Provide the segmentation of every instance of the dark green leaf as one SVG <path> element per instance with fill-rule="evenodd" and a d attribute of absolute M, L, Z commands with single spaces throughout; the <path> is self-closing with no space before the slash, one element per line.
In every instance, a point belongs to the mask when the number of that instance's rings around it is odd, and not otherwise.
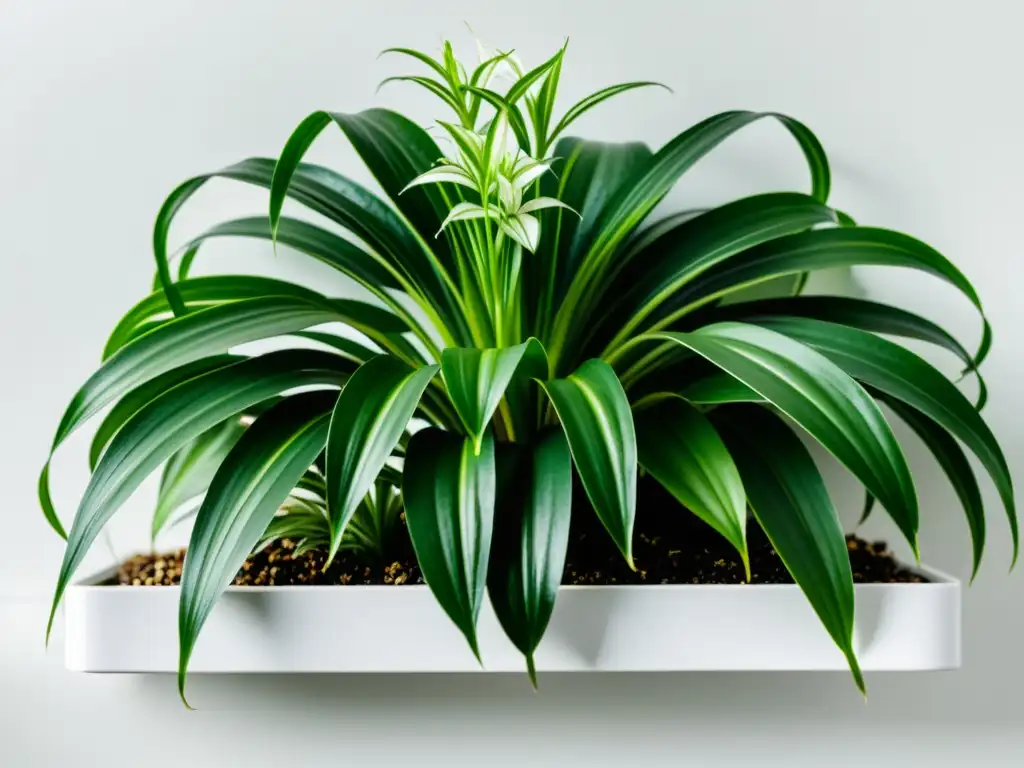
<path fill-rule="evenodd" d="M 976 576 L 983 556 L 986 534 L 986 527 L 982 497 L 971 465 L 960 446 L 941 425 L 914 408 L 893 397 L 877 392 L 879 399 L 891 408 L 918 436 L 932 453 L 950 481 L 965 512 L 972 541 L 972 581 Z"/>
<path fill-rule="evenodd" d="M 838 324 L 804 318 L 776 318 L 762 321 L 769 327 L 815 348 L 855 378 L 911 406 L 958 438 L 976 455 L 993 479 L 1005 507 L 1013 538 L 1013 560 L 1017 559 L 1019 534 L 1010 471 L 996 438 L 972 405 L 950 381 L 923 359 L 901 346 L 868 332 Z"/>
<path fill-rule="evenodd" d="M 514 375 L 518 372 L 524 376 L 545 380 L 548 375 L 547 357 L 541 344 L 534 338 L 515 346 L 497 349 L 451 348 L 442 351 L 441 370 L 449 396 L 478 452 L 488 425 Z"/>
<path fill-rule="evenodd" d="M 260 416 L 237 443 L 217 473 L 196 518 L 182 577 L 179 610 L 179 657 L 178 685 L 183 701 L 187 666 L 200 631 L 223 590 L 231 583 L 242 564 L 258 542 L 280 506 L 323 448 L 326 440 L 334 393 L 315 392 L 291 396 Z"/>
<path fill-rule="evenodd" d="M 806 430 L 853 473 L 883 504 L 917 554 L 918 506 L 910 471 L 902 451 L 886 420 L 872 398 L 836 364 L 817 351 L 780 333 L 758 326 L 736 323 L 719 323 L 688 333 L 665 332 L 648 335 L 652 339 L 674 341 L 699 354 L 758 393 Z"/>
<path fill-rule="evenodd" d="M 595 359 L 583 363 L 574 373 L 563 379 L 540 382 L 548 395 L 566 434 L 577 471 L 598 516 L 630 566 L 634 568 L 632 556 L 632 537 L 636 500 L 637 447 L 632 416 L 627 398 L 613 369 L 603 361 Z"/>
<path fill-rule="evenodd" d="M 395 358 L 381 355 L 361 365 L 339 396 L 332 416 L 327 447 L 327 467 L 328 506 L 331 522 L 332 538 L 328 561 L 332 560 L 340 545 L 347 524 L 402 437 L 427 387 L 440 366 L 434 365 L 415 370 Z"/>
<path fill-rule="evenodd" d="M 801 442 L 779 418 L 757 406 L 734 406 L 715 413 L 713 418 L 739 468 L 752 510 L 787 569 L 801 588 L 831 636 L 846 657 L 858 688 L 864 693 L 865 687 L 853 646 L 854 610 L 854 590 L 849 556 L 837 514 L 812 458 Z"/>
<path fill-rule="evenodd" d="M 323 385 L 341 386 L 355 366 L 337 355 L 311 350 L 284 350 L 249 359 L 189 379 L 152 400 L 134 414 L 116 434 L 102 455 L 83 496 L 70 532 L 55 592 L 50 622 L 65 589 L 104 525 L 147 477 L 172 455 L 208 430 L 249 407 L 280 393 L 300 386 Z M 184 320 L 198 315 L 187 315 Z"/>
<path fill-rule="evenodd" d="M 641 410 L 634 416 L 640 465 L 665 487 L 677 500 L 723 536 L 739 552 L 749 581 L 750 569 L 746 540 L 746 497 L 739 473 L 726 447 L 706 416 L 679 397 L 669 397 Z"/>
<path fill-rule="evenodd" d="M 186 446 L 174 453 L 165 465 L 162 475 L 151 527 L 151 536 L 154 541 L 173 513 L 186 503 L 204 494 L 208 488 L 218 468 L 246 429 L 239 418 L 232 417 L 202 434 Z"/>
<path fill-rule="evenodd" d="M 551 617 L 562 576 L 568 542 L 572 491 L 572 459 L 563 431 L 553 428 L 546 431 L 534 446 L 524 448 L 515 444 L 501 445 L 497 453 L 498 481 L 495 543 L 488 575 L 488 591 L 493 608 L 508 637 L 526 658 L 531 681 L 537 686 L 534 655 Z"/>
<path fill-rule="evenodd" d="M 415 434 L 409 445 L 403 480 L 407 524 L 420 568 L 428 585 L 441 606 L 465 636 L 474 654 L 480 660 L 476 634 L 476 624 L 484 594 L 491 543 L 495 501 L 496 476 L 493 440 L 489 436 L 484 440 L 480 454 L 475 454 L 471 441 L 435 428 L 427 428 Z"/>

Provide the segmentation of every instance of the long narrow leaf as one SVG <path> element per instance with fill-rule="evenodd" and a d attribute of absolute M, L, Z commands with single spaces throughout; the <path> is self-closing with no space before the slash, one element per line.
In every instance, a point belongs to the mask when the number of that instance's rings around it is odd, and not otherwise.
<path fill-rule="evenodd" d="M 486 428 L 517 371 L 530 378 L 546 379 L 548 375 L 548 361 L 542 346 L 535 338 L 521 344 L 499 349 L 450 348 L 442 351 L 441 370 L 449 396 L 474 444 L 474 449 L 479 452 Z"/>
<path fill-rule="evenodd" d="M 288 398 L 258 418 L 230 453 L 215 478 L 195 521 L 182 576 L 179 609 L 179 646 L 178 689 L 184 702 L 187 669 L 197 638 L 215 603 L 257 543 L 278 509 L 325 445 L 329 421 L 329 412 L 335 395 L 331 393 L 305 393 Z"/>
<path fill-rule="evenodd" d="M 819 352 L 782 334 L 762 327 L 737 323 L 719 323 L 688 333 L 669 332 L 650 334 L 650 338 L 678 343 L 702 356 L 758 393 L 801 426 L 851 471 L 883 504 L 917 554 L 918 505 L 910 471 L 903 453 L 887 422 L 872 398 L 842 369 Z"/>
<path fill-rule="evenodd" d="M 409 446 L 403 480 L 403 495 L 406 506 L 406 519 L 418 563 L 435 598 L 466 638 L 475 656 L 480 659 L 476 633 L 476 624 L 484 594 L 490 554 L 495 504 L 496 478 L 493 439 L 486 437 L 477 456 L 470 441 L 434 428 L 427 428 L 414 435 Z"/>
<path fill-rule="evenodd" d="M 568 444 L 562 431 L 554 428 L 543 434 L 534 446 L 523 448 L 514 445 L 500 446 L 497 452 L 498 476 L 496 532 L 488 576 L 488 593 L 496 614 L 508 637 L 526 658 L 528 672 L 535 687 L 537 683 L 534 656 L 552 614 L 563 571 L 569 534 L 572 486 L 572 460 Z"/>
<path fill-rule="evenodd" d="M 971 465 L 960 446 L 941 425 L 896 398 L 877 392 L 877 397 L 895 412 L 918 436 L 933 455 L 948 478 L 964 510 L 972 541 L 972 581 L 976 576 L 982 560 L 986 536 L 986 524 L 982 497 Z"/>
<path fill-rule="evenodd" d="M 435 365 L 415 370 L 392 357 L 381 355 L 361 365 L 339 396 L 332 415 L 326 458 L 327 496 L 332 532 L 331 547 L 328 556 L 329 563 L 338 550 L 347 524 L 401 438 L 416 410 L 424 391 L 440 367 Z"/>
<path fill-rule="evenodd" d="M 613 369 L 602 360 L 589 360 L 566 378 L 540 382 L 552 403 L 567 437 L 577 471 L 596 513 L 632 569 L 632 536 L 635 516 L 637 451 L 633 419 L 625 393 Z"/>
<path fill-rule="evenodd" d="M 746 499 L 740 475 L 726 447 L 706 416 L 678 396 L 663 400 L 635 414 L 639 463 L 681 503 L 724 537 L 740 554 L 749 581 L 750 569 L 746 540 Z"/>
<path fill-rule="evenodd" d="M 919 356 L 901 346 L 868 332 L 838 324 L 804 318 L 776 318 L 762 321 L 769 327 L 815 348 L 855 378 L 911 406 L 947 430 L 966 445 L 976 455 L 991 477 L 1003 501 L 1012 534 L 1014 563 L 1019 550 L 1019 536 L 1012 481 L 1008 465 L 995 437 L 970 402 L 949 380 Z"/>
<path fill-rule="evenodd" d="M 50 619 L 50 624 L 64 591 L 102 528 L 145 479 L 173 454 L 203 433 L 246 408 L 295 387 L 315 385 L 340 387 L 355 367 L 339 356 L 311 350 L 286 350 L 248 359 L 188 380 L 151 401 L 130 418 L 117 433 L 100 459 L 81 501 L 70 532 L 57 584 Z"/>
<path fill-rule="evenodd" d="M 787 569 L 805 594 L 827 630 L 846 657 L 858 688 L 864 693 L 865 685 L 853 647 L 854 609 L 854 590 L 849 557 L 838 516 L 812 458 L 801 442 L 779 418 L 757 406 L 732 406 L 714 415 L 715 425 L 719 427 L 739 468 L 752 510 Z"/>

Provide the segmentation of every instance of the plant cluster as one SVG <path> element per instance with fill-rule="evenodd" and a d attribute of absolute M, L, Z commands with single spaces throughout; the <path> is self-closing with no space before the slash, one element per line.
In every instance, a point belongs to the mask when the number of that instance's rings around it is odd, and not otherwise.
<path fill-rule="evenodd" d="M 124 315 L 107 344 L 102 365 L 75 395 L 58 428 L 52 448 L 111 403 L 91 448 L 93 473 L 69 532 L 53 609 L 103 526 L 147 476 L 164 466 L 154 536 L 174 516 L 195 517 L 180 589 L 180 690 L 198 634 L 218 598 L 253 549 L 284 535 L 334 556 L 343 547 L 381 558 L 406 527 L 429 588 L 478 656 L 476 622 L 485 594 L 534 677 L 534 655 L 555 605 L 567 546 L 574 475 L 623 558 L 631 564 L 636 487 L 640 467 L 729 542 L 746 564 L 748 511 L 768 536 L 864 688 L 852 643 L 854 591 L 842 528 L 815 464 L 797 433 L 808 435 L 849 469 L 889 514 L 917 553 L 918 503 L 906 458 L 879 403 L 923 438 L 956 489 L 969 525 L 976 570 L 986 541 L 981 493 L 963 444 L 991 476 L 1006 509 L 1017 553 L 1017 528 L 1010 474 L 998 443 L 972 403 L 930 363 L 886 337 L 914 338 L 946 349 L 974 375 L 989 348 L 989 325 L 975 354 L 931 321 L 894 307 L 856 298 L 800 295 L 809 271 L 873 264 L 916 269 L 950 282 L 981 311 L 981 301 L 965 276 L 939 252 L 906 234 L 860 225 L 829 205 L 830 169 L 821 144 L 804 124 L 784 115 L 729 110 L 686 129 L 656 152 L 641 143 L 604 143 L 566 136 L 575 119 L 613 96 L 654 83 L 631 82 L 600 90 L 562 111 L 556 102 L 566 48 L 529 70 L 510 52 L 485 52 L 471 69 L 445 44 L 439 59 L 411 49 L 392 49 L 421 65 L 423 73 L 390 79 L 425 87 L 454 113 L 438 125 L 450 149 L 443 152 L 426 131 L 395 111 L 315 112 L 296 128 L 277 160 L 255 157 L 180 184 L 162 206 L 154 229 L 155 290 Z M 810 170 L 810 193 L 772 192 L 652 220 L 652 211 L 687 170 L 736 131 L 765 118 L 776 120 L 796 142 Z M 208 239 L 256 237 L 296 250 L 338 270 L 339 282 L 318 292 L 286 281 L 248 275 L 193 277 L 189 271 Z M 170 254 L 167 242 L 170 223 L 189 198 L 213 177 L 267 188 L 270 214 L 219 223 Z M 338 126 L 376 178 L 386 199 L 328 168 L 302 162 L 309 145 L 330 125 Z M 290 348 L 249 356 L 231 352 L 241 344 L 274 337 L 295 340 Z M 288 198 L 336 224 L 345 234 L 281 213 Z M 38 488 L 46 519 L 64 536 L 48 493 L 48 461 Z M 373 302 L 338 297 L 354 282 L 371 293 Z"/>

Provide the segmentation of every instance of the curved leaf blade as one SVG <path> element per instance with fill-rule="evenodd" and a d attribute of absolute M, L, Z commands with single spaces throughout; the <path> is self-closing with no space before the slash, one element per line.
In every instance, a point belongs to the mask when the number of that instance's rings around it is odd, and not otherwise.
<path fill-rule="evenodd" d="M 286 399 L 259 417 L 237 443 L 219 470 L 197 515 L 183 569 L 179 607 L 179 654 L 178 689 L 184 703 L 187 667 L 200 631 L 223 590 L 229 585 L 248 555 L 254 548 L 281 505 L 324 447 L 335 393 L 314 392 L 296 395 Z"/>
<path fill-rule="evenodd" d="M 983 501 L 977 481 L 969 461 L 957 442 L 943 427 L 914 408 L 893 397 L 877 392 L 878 397 L 889 407 L 915 432 L 933 455 L 948 478 L 965 512 L 972 542 L 972 582 L 977 575 L 984 551 L 986 531 Z"/>
<path fill-rule="evenodd" d="M 955 385 L 919 356 L 899 345 L 865 331 L 834 323 L 803 318 L 778 318 L 764 321 L 765 325 L 815 348 L 855 378 L 907 404 L 938 424 L 964 443 L 976 455 L 991 477 L 1000 495 L 1007 514 L 1013 541 L 1013 561 L 1016 562 L 1019 549 L 1019 536 L 1012 481 L 1008 465 L 995 437 L 976 410 Z"/>
<path fill-rule="evenodd" d="M 56 587 L 50 618 L 50 623 L 65 590 L 102 528 L 146 478 L 173 454 L 210 429 L 247 408 L 294 387 L 315 385 L 342 386 L 354 366 L 339 356 L 310 350 L 284 350 L 245 360 L 190 379 L 168 390 L 135 413 L 116 434 L 100 459 L 81 501 L 70 532 Z"/>
<path fill-rule="evenodd" d="M 415 369 L 390 356 L 383 355 L 374 358 L 360 366 L 348 382 L 338 399 L 332 415 L 326 455 L 327 498 L 332 534 L 332 540 L 327 562 L 331 562 L 339 547 L 347 524 L 402 437 L 428 385 L 440 366 L 436 365 Z"/>
<path fill-rule="evenodd" d="M 498 502 L 495 525 L 496 533 L 488 575 L 487 587 L 491 603 L 507 636 L 525 657 L 531 682 L 537 685 L 534 657 L 552 614 L 563 572 L 568 543 L 572 495 L 572 458 L 564 433 L 556 427 L 545 432 L 533 446 L 502 445 L 497 452 Z"/>
<path fill-rule="evenodd" d="M 197 498 L 206 492 L 218 468 L 245 431 L 245 427 L 239 418 L 230 418 L 223 423 L 212 428 L 172 455 L 165 465 L 161 478 L 157 501 L 151 525 L 151 538 L 154 542 L 174 512 L 187 502 Z"/>
<path fill-rule="evenodd" d="M 838 516 L 814 462 L 804 445 L 778 417 L 757 406 L 736 406 L 714 413 L 713 418 L 739 468 L 752 510 L 782 561 L 804 593 L 827 630 L 846 657 L 856 684 L 863 694 L 865 686 L 853 646 L 854 610 L 854 589 L 849 557 Z"/>
<path fill-rule="evenodd" d="M 627 397 L 613 369 L 602 360 L 594 359 L 584 363 L 567 378 L 539 382 L 547 394 L 564 429 L 578 474 L 598 516 L 631 568 L 635 568 L 632 557 L 632 537 L 636 503 L 637 447 L 633 420 Z"/>
<path fill-rule="evenodd" d="M 546 354 L 540 342 L 532 338 L 522 344 L 498 349 L 450 348 L 443 351 L 441 358 L 441 371 L 451 401 L 474 444 L 474 449 L 478 454 L 487 427 L 514 376 L 518 374 L 529 378 L 546 379 L 548 375 L 548 363 Z"/>
<path fill-rule="evenodd" d="M 427 583 L 438 602 L 466 638 L 475 656 L 480 660 L 476 631 L 476 624 L 486 584 L 494 518 L 496 480 L 494 444 L 490 435 L 483 442 L 480 454 L 475 454 L 471 441 L 435 428 L 427 428 L 414 435 L 408 448 L 402 490 L 406 508 L 406 520 L 416 557 Z"/>
<path fill-rule="evenodd" d="M 740 554 L 749 582 L 750 568 L 746 539 L 746 498 L 740 474 L 724 443 L 706 416 L 680 397 L 668 397 L 634 414 L 637 437 L 639 464 L 681 503 L 725 538 Z"/>
<path fill-rule="evenodd" d="M 782 334 L 763 327 L 738 323 L 717 323 L 689 333 L 666 332 L 649 334 L 646 338 L 676 342 L 697 353 L 759 394 L 796 422 L 851 471 L 885 507 L 917 554 L 918 506 L 910 471 L 903 453 L 887 422 L 873 399 L 837 365 L 819 352 Z"/>

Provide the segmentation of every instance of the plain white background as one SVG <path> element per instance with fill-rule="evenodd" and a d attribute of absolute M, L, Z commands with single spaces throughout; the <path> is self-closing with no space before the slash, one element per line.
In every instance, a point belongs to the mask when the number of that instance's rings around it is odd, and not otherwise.
<path fill-rule="evenodd" d="M 843 674 L 724 674 L 545 678 L 536 696 L 521 677 L 194 678 L 191 697 L 206 713 L 185 713 L 168 678 L 75 676 L 62 670 L 60 630 L 47 654 L 41 635 L 62 546 L 37 513 L 34 482 L 65 403 L 96 364 L 106 334 L 151 280 L 150 225 L 163 198 L 180 179 L 253 155 L 274 155 L 298 121 L 316 107 L 353 111 L 377 104 L 399 107 L 425 124 L 438 114 L 429 98 L 399 85 L 374 94 L 377 81 L 408 66 L 376 55 L 389 44 L 434 49 L 446 34 L 475 54 L 465 21 L 492 46 L 515 47 L 526 62 L 539 62 L 571 35 L 562 103 L 614 81 L 659 78 L 676 91 L 629 94 L 578 123 L 578 132 L 608 141 L 641 138 L 656 146 L 709 113 L 731 108 L 772 109 L 794 114 L 815 129 L 834 162 L 833 202 L 863 222 L 907 230 L 943 250 L 975 281 L 997 333 L 986 371 L 992 394 L 987 414 L 1015 469 L 1024 455 L 1024 422 L 1017 399 L 1022 371 L 1017 335 L 1024 326 L 1018 228 L 1024 160 L 1019 85 L 1024 63 L 1018 32 L 1024 17 L 1015 2 L 644 1 L 377 2 L 236 0 L 115 1 L 3 0 L 0 4 L 0 220 L 4 232 L 0 284 L 0 466 L 5 494 L 0 585 L 0 764 L 21 767 L 186 761 L 193 766 L 266 765 L 280 762 L 504 765 L 637 764 L 657 759 L 690 765 L 1020 765 L 1024 757 L 1017 733 L 1024 713 L 1020 656 L 1022 576 L 1007 576 L 1010 544 L 995 495 L 986 482 L 991 544 L 980 577 L 965 597 L 965 667 L 954 674 L 870 676 L 867 707 Z M 671 200 L 675 204 L 720 202 L 740 194 L 807 184 L 798 154 L 777 127 L 763 125 L 735 139 L 688 176 Z M 979 323 L 968 303 L 934 279 L 902 272 L 865 270 L 821 281 L 918 310 L 975 344 Z M 964 577 L 970 570 L 965 526 L 946 481 L 909 437 L 906 448 L 918 473 L 924 523 L 920 542 L 926 561 Z M 287 252 L 273 260 L 260 245 L 215 244 L 200 271 L 257 269 L 323 284 L 329 278 Z M 223 217 L 263 212 L 266 199 L 252 190 L 217 184 L 198 196 L 173 233 L 177 240 Z M 149 486 L 120 513 L 86 568 L 95 568 L 145 545 Z M 66 521 L 87 479 L 84 436 L 68 443 L 55 462 L 54 494 Z M 313 157 L 368 181 L 342 137 L 329 135 Z M 861 498 L 848 477 L 830 474 L 843 514 L 854 517 Z M 892 528 L 879 519 L 871 533 L 892 538 Z"/>

